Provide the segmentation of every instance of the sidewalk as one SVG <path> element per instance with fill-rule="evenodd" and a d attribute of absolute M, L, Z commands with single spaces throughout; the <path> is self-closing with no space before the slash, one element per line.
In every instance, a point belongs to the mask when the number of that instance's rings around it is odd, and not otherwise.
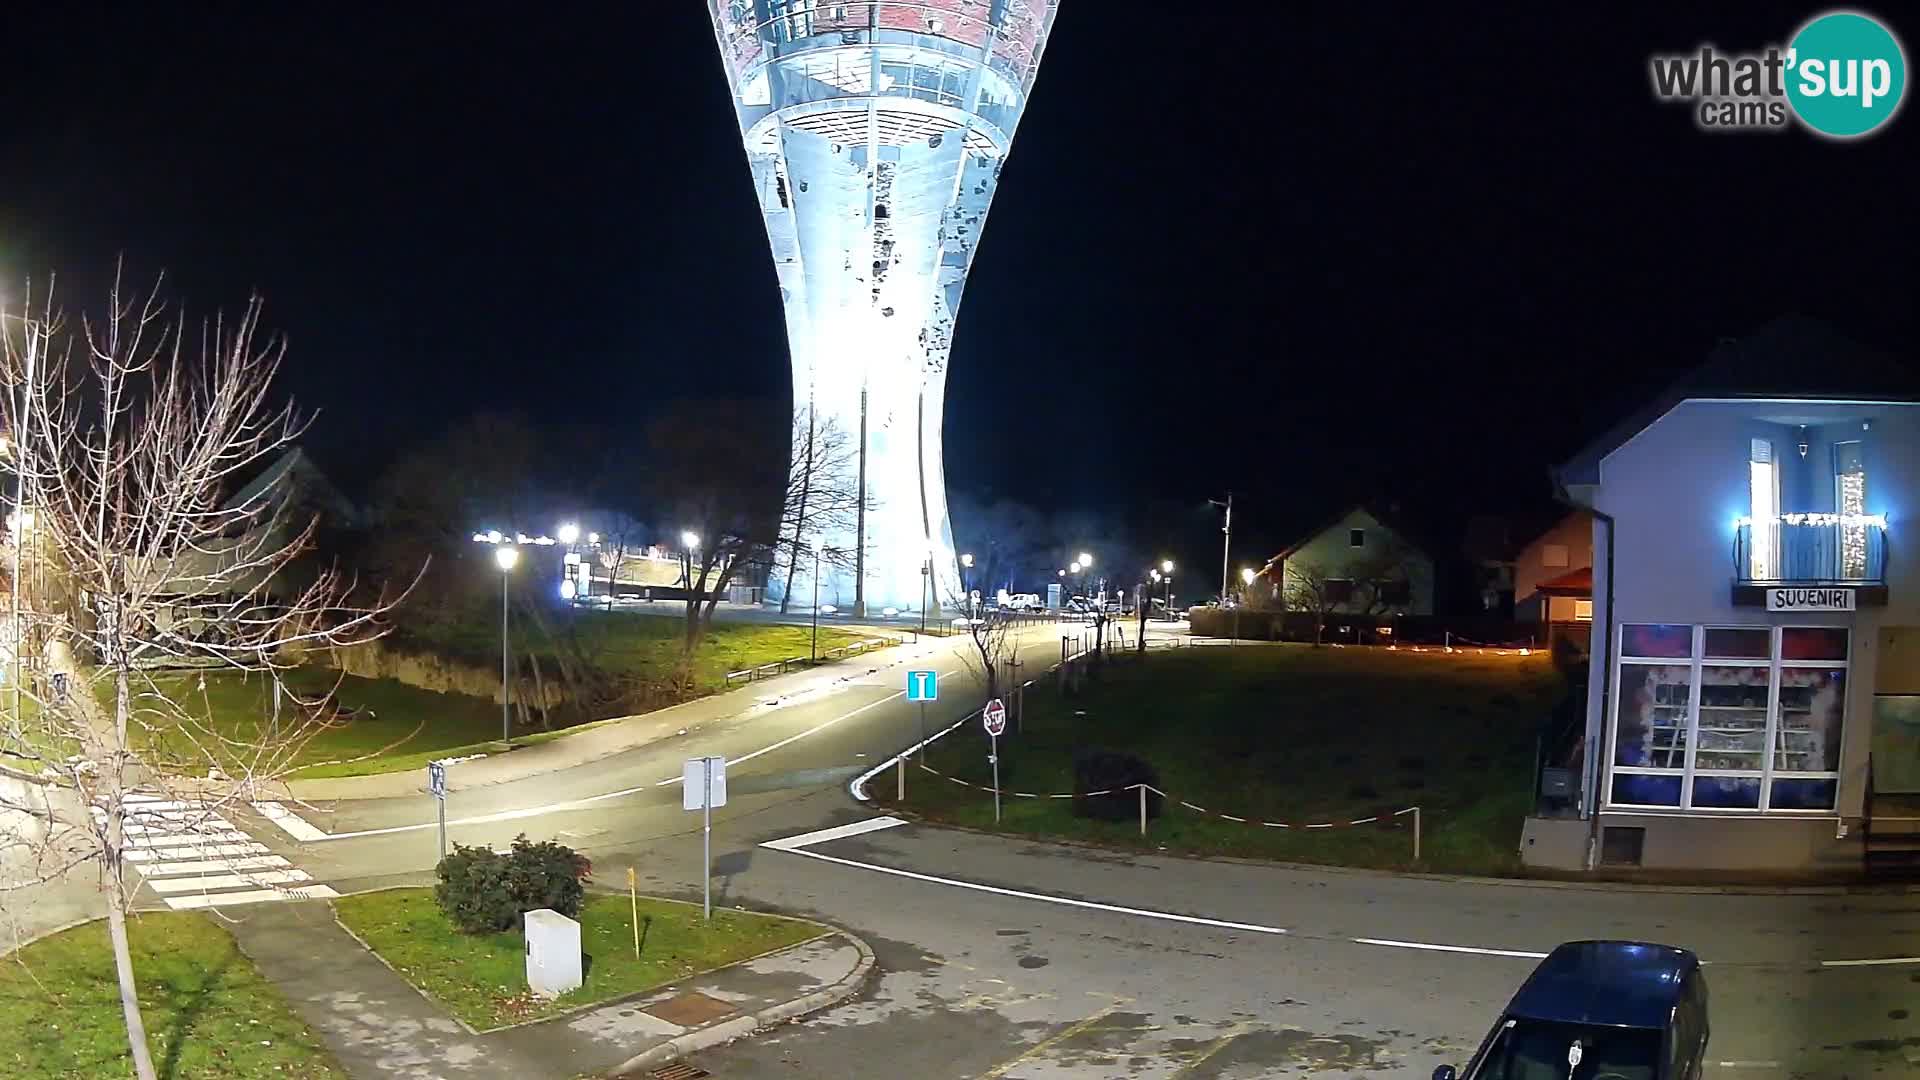
<path fill-rule="evenodd" d="M 365 1080 L 545 1080 L 648 1069 L 845 999 L 858 992 L 872 966 L 872 952 L 855 938 L 839 933 L 700 976 L 635 999 L 604 1004 L 542 1022 L 477 1035 L 455 1021 L 369 952 L 335 922 L 330 905 L 317 902 L 261 906 L 229 926 L 244 952 L 281 991 L 352 1076 Z"/>
<path fill-rule="evenodd" d="M 448 789 L 455 792 L 510 782 L 579 766 L 717 723 L 728 721 L 802 696 L 826 692 L 965 644 L 966 638 L 925 638 L 918 644 L 901 645 L 815 669 L 770 678 L 732 690 L 642 714 L 598 722 L 585 730 L 464 763 L 449 771 Z M 288 781 L 292 799 L 300 802 L 370 800 L 426 794 L 425 769 L 356 777 Z"/>

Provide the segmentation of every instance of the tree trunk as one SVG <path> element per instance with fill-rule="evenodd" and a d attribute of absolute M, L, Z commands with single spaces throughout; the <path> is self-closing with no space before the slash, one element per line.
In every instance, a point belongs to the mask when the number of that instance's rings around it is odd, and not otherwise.
<path fill-rule="evenodd" d="M 148 1044 L 129 947 L 123 902 L 123 862 L 125 847 L 124 764 L 116 761 L 107 786 L 110 803 L 106 808 L 108 831 L 105 868 L 110 877 L 108 894 L 108 924 L 124 1018 L 137 1080 L 157 1080 L 157 1074 Z M 115 667 L 116 696 L 115 711 L 116 751 L 126 749 L 130 707 L 124 628 L 117 625 Z"/>
<path fill-rule="evenodd" d="M 793 533 L 788 552 L 789 564 L 780 610 L 783 615 L 788 612 L 792 595 L 794 579 L 802 547 L 802 537 L 813 469 L 813 460 L 815 429 L 814 411 L 809 406 L 809 423 L 801 486 Z"/>

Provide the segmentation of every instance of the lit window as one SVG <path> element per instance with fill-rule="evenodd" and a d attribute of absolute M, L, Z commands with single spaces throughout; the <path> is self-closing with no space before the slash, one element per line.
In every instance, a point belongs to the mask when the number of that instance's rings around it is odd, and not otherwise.
<path fill-rule="evenodd" d="M 1750 445 L 1750 489 L 1751 517 L 1750 572 L 1752 580 L 1769 581 L 1778 579 L 1777 550 L 1778 484 L 1770 441 L 1754 438 Z"/>
<path fill-rule="evenodd" d="M 1575 599 L 1574 604 L 1574 617 L 1576 621 L 1592 622 L 1593 618 L 1593 601 L 1589 599 Z"/>
<path fill-rule="evenodd" d="M 1839 514 L 1856 519 L 1866 514 L 1865 497 L 1866 475 L 1862 445 L 1858 440 L 1835 445 L 1836 510 Z M 1868 560 L 1868 539 L 1867 526 L 1863 524 L 1840 525 L 1840 577 L 1846 580 L 1866 577 Z"/>

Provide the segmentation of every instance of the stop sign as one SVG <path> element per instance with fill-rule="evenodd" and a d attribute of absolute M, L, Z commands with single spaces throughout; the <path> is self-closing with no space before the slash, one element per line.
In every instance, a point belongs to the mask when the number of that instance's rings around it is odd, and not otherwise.
<path fill-rule="evenodd" d="M 1006 709 L 1001 699 L 996 698 L 989 701 L 982 711 L 983 725 L 987 734 L 996 737 L 1005 732 L 1006 722 Z"/>

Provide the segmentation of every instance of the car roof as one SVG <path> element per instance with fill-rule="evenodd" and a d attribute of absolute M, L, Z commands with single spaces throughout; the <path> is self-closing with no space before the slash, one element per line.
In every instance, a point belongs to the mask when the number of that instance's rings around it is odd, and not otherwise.
<path fill-rule="evenodd" d="M 1697 957 L 1687 950 L 1659 944 L 1623 941 L 1580 941 L 1561 944 L 1543 960 L 1512 999 L 1508 1014 L 1531 1019 L 1622 1027 L 1663 1028 L 1689 974 L 1700 966 Z"/>

